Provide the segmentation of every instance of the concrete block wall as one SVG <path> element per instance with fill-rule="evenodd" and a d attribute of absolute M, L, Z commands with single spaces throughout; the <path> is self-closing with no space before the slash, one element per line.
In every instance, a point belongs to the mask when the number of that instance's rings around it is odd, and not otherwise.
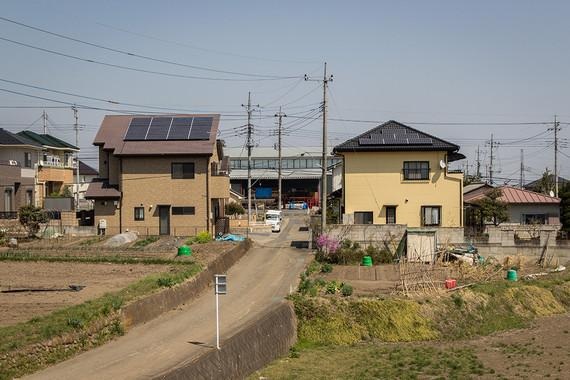
<path fill-rule="evenodd" d="M 220 350 L 212 349 L 194 361 L 156 377 L 156 379 L 176 380 L 197 379 L 242 379 L 257 370 L 262 368 L 274 360 L 287 354 L 291 346 L 297 341 L 297 325 L 296 318 L 292 304 L 288 302 L 283 302 L 269 309 L 261 319 L 251 322 L 240 331 L 226 340 L 222 340 Z"/>

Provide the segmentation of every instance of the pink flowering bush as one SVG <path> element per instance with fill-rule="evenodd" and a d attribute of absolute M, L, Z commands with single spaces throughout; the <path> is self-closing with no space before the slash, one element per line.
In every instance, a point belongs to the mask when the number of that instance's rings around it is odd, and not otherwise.
<path fill-rule="evenodd" d="M 333 254 L 339 249 L 340 245 L 340 241 L 334 237 L 326 234 L 322 234 L 318 236 L 316 242 L 317 248 L 320 254 L 319 256 L 324 259 L 328 258 L 332 254 Z"/>

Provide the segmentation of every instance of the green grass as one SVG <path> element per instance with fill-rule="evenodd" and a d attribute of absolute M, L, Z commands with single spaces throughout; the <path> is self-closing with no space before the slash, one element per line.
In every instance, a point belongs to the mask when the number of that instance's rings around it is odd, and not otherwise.
<path fill-rule="evenodd" d="M 123 255 L 103 256 L 77 256 L 73 254 L 64 254 L 56 256 L 43 255 L 30 252 L 0 252 L 0 261 L 31 261 L 35 262 L 39 261 L 52 262 L 69 262 L 92 263 L 132 264 L 168 265 L 185 265 L 189 263 L 189 261 L 180 261 L 173 258 L 171 259 L 147 257 L 135 257 Z"/>
<path fill-rule="evenodd" d="M 372 343 L 353 345 L 349 348 L 337 346 L 325 346 L 308 349 L 295 347 L 290 358 L 277 360 L 264 369 L 253 374 L 248 378 L 252 380 L 264 377 L 271 379 L 415 379 L 421 378 L 438 379 L 474 379 L 494 371 L 485 368 L 471 349 L 441 349 L 429 347 L 412 347 L 408 345 L 382 345 Z"/>
<path fill-rule="evenodd" d="M 55 311 L 48 315 L 35 317 L 26 322 L 0 328 L 0 379 L 13 377 L 22 375 L 67 358 L 78 352 L 103 343 L 112 338 L 123 334 L 125 328 L 121 325 L 119 313 L 121 307 L 138 298 L 153 293 L 166 286 L 170 287 L 180 283 L 198 273 L 202 269 L 198 264 L 188 261 L 175 263 L 165 260 L 170 266 L 171 272 L 153 274 L 131 284 L 122 290 L 106 294 L 96 299 Z M 78 334 L 77 343 L 67 347 L 55 347 L 49 351 L 42 349 L 36 352 L 34 347 L 44 342 L 69 333 L 74 333 Z M 161 263 L 156 259 L 134 261 L 138 263 Z M 58 261 L 72 261 L 93 262 L 93 260 L 64 260 L 60 257 Z M 35 353 L 31 357 L 24 352 L 30 349 Z M 14 360 L 15 364 L 2 356 L 5 355 Z M 103 321 L 109 319 L 108 323 L 97 327 Z M 120 258 L 119 262 L 124 263 L 124 258 Z"/>
<path fill-rule="evenodd" d="M 133 248 L 142 248 L 159 240 L 160 238 L 157 236 L 149 236 L 144 239 L 136 241 L 136 242 L 133 246 Z"/>

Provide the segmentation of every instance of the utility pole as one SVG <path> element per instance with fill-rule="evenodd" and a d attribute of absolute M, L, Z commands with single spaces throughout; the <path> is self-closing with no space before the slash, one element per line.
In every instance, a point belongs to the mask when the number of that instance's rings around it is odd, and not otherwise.
<path fill-rule="evenodd" d="M 490 155 L 489 174 L 489 184 L 493 185 L 493 177 L 494 169 L 493 171 L 494 155 L 494 150 L 495 146 L 499 143 L 494 142 L 493 138 L 493 134 L 491 134 L 490 147 Z"/>
<path fill-rule="evenodd" d="M 283 113 L 280 106 L 279 112 L 274 116 L 278 118 L 278 210 L 282 210 L 282 118 L 288 116 Z"/>
<path fill-rule="evenodd" d="M 524 186 L 524 151 L 522 148 L 520 151 L 521 155 L 520 170 L 520 188 L 522 189 Z"/>
<path fill-rule="evenodd" d="M 252 93 L 248 92 L 248 101 L 247 105 L 242 104 L 242 107 L 246 107 L 247 117 L 247 138 L 246 145 L 248 153 L 248 163 L 247 167 L 248 171 L 248 180 L 247 184 L 248 196 L 248 233 L 250 228 L 251 220 L 251 211 L 252 207 L 251 196 L 251 190 L 252 186 L 251 179 L 252 160 L 251 156 L 253 145 L 253 126 L 251 123 L 251 115 L 254 109 L 252 108 L 251 101 L 251 94 Z M 255 106 L 259 108 L 259 105 Z"/>
<path fill-rule="evenodd" d="M 43 134 L 47 134 L 47 114 L 45 110 L 44 109 L 42 114 L 43 126 Z"/>
<path fill-rule="evenodd" d="M 480 156 L 480 150 L 478 145 L 477 148 L 477 154 L 476 171 L 476 175 L 479 180 L 481 178 L 480 165 L 481 167 Z"/>
<path fill-rule="evenodd" d="M 324 73 L 322 81 L 323 85 L 323 103 L 322 107 L 323 119 L 323 131 L 322 154 L 322 160 L 321 164 L 322 168 L 321 189 L 321 233 L 324 233 L 326 229 L 327 199 L 327 155 L 328 151 L 327 140 L 327 91 L 328 81 L 333 82 L 333 75 L 327 76 L 327 65 L 325 61 L 324 66 Z M 305 76 L 305 81 L 311 81 L 307 74 Z"/>
<path fill-rule="evenodd" d="M 77 210 L 79 206 L 79 150 L 79 133 L 78 114 L 78 110 L 75 104 L 72 108 L 72 109 L 74 113 L 74 120 L 75 118 L 74 126 L 76 141 L 76 148 L 77 146 L 78 150 L 76 153 L 76 188 L 75 205 L 75 209 Z"/>
<path fill-rule="evenodd" d="M 555 192 L 555 196 L 558 197 L 559 186 L 558 175 L 558 138 L 559 122 L 557 121 L 557 117 L 558 116 L 554 115 L 554 174 Z"/>

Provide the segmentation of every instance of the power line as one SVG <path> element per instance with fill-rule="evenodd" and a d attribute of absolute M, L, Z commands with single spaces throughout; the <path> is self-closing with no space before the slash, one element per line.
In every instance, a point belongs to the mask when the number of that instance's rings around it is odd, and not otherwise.
<path fill-rule="evenodd" d="M 296 77 L 266 78 L 248 79 L 226 78 L 208 77 L 180 74 L 151 70 L 109 63 L 92 59 L 88 59 L 69 54 L 56 51 L 2 37 L 0 37 L 0 40 L 21 46 L 40 51 L 72 59 L 113 68 L 131 71 L 164 76 L 178 78 L 203 80 L 218 81 L 241 82 L 270 81 L 292 79 L 296 79 L 300 77 Z"/>
<path fill-rule="evenodd" d="M 148 56 L 110 47 L 95 43 L 93 43 L 57 33 L 19 22 L 0 16 L 0 20 L 15 24 L 27 28 L 40 32 L 64 39 L 83 44 L 105 50 L 137 58 L 176 66 L 189 68 L 197 70 L 227 74 L 261 78 L 282 79 L 300 78 L 297 76 L 283 76 L 245 73 L 241 72 L 216 69 L 208 67 L 186 64 L 169 60 Z"/>

